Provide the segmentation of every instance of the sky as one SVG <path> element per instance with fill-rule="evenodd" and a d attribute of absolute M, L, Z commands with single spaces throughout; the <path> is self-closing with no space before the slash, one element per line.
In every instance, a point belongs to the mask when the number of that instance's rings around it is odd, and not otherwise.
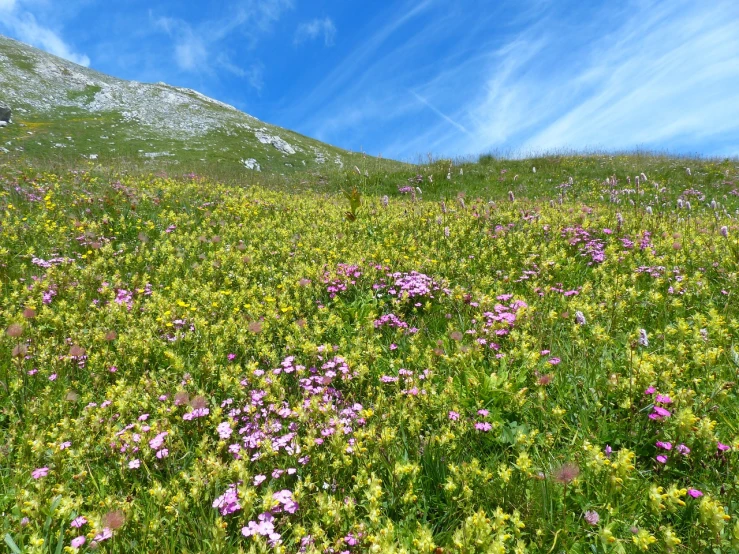
<path fill-rule="evenodd" d="M 0 33 L 115 77 L 187 87 L 232 105 L 260 119 L 346 149 L 408 161 L 427 157 L 473 157 L 485 152 L 517 157 L 548 152 L 636 149 L 707 156 L 739 156 L 739 2 L 735 0 L 549 0 L 435 0 L 358 2 L 351 0 L 0 0 Z"/>

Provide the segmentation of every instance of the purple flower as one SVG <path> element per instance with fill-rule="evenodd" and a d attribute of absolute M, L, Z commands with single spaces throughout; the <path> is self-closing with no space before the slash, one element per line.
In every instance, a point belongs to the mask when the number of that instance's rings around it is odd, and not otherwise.
<path fill-rule="evenodd" d="M 644 392 L 645 395 L 651 395 L 655 393 L 656 391 L 655 387 L 653 386 L 649 386 Z"/>
<path fill-rule="evenodd" d="M 49 471 L 49 467 L 41 467 L 43 468 L 38 468 L 32 471 L 31 476 L 35 479 L 39 479 L 47 476 Z"/>
<path fill-rule="evenodd" d="M 293 514 L 297 511 L 299 507 L 297 502 L 295 502 L 291 491 L 286 489 L 273 493 L 273 499 L 281 504 L 283 509 L 288 513 Z"/>
<path fill-rule="evenodd" d="M 241 509 L 238 499 L 238 495 L 236 485 L 231 484 L 226 490 L 224 494 L 214 500 L 211 507 L 219 509 L 221 515 L 228 515 L 236 512 Z"/>
<path fill-rule="evenodd" d="M 722 443 L 720 442 L 718 442 L 717 447 L 719 451 L 726 451 L 730 450 L 730 446 Z"/>
<path fill-rule="evenodd" d="M 686 456 L 689 454 L 691 450 L 686 445 L 682 444 L 681 444 L 676 447 L 676 451 L 684 456 Z"/>
<path fill-rule="evenodd" d="M 96 535 L 93 540 L 94 542 L 98 542 L 98 543 L 109 539 L 112 538 L 113 534 L 111 529 L 107 527 L 104 527 L 101 532 Z"/>
<path fill-rule="evenodd" d="M 605 450 L 604 448 L 604 453 L 607 458 L 610 458 L 613 452 L 612 447 L 609 446 L 611 445 L 606 445 Z"/>
<path fill-rule="evenodd" d="M 479 431 L 486 432 L 490 431 L 492 429 L 492 425 L 488 422 L 478 422 L 476 423 L 475 424 L 475 429 Z"/>
<path fill-rule="evenodd" d="M 656 444 L 657 447 L 668 451 L 672 449 L 672 444 L 669 442 L 657 441 Z"/>
<path fill-rule="evenodd" d="M 460 417 L 460 415 L 458 412 L 454 411 L 449 411 L 448 416 L 449 419 L 453 421 L 457 421 Z"/>
<path fill-rule="evenodd" d="M 703 494 L 700 490 L 691 488 L 687 490 L 687 494 L 694 498 L 698 498 L 703 496 Z"/>
<path fill-rule="evenodd" d="M 477 411 L 477 414 L 483 417 L 485 417 L 489 415 L 489 411 L 485 409 L 481 409 Z"/>
<path fill-rule="evenodd" d="M 655 402 L 663 404 L 667 404 L 672 403 L 672 399 L 669 396 L 665 395 L 658 394 L 655 398 Z"/>
<path fill-rule="evenodd" d="M 666 464 L 668 459 L 668 457 L 664 455 L 658 455 L 656 458 L 656 460 L 662 464 Z"/>
<path fill-rule="evenodd" d="M 550 359 L 549 358 L 548 363 L 552 365 L 556 365 L 560 363 L 561 362 L 560 358 L 556 357 L 554 357 Z"/>

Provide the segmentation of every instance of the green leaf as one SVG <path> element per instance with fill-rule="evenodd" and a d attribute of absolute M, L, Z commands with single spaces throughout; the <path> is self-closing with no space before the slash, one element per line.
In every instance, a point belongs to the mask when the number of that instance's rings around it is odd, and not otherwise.
<path fill-rule="evenodd" d="M 59 536 L 55 551 L 55 554 L 61 554 L 63 549 L 64 543 L 64 525 L 62 525 L 59 534 Z"/>
<path fill-rule="evenodd" d="M 4 537 L 5 542 L 13 553 L 16 554 L 22 554 L 22 552 L 13 539 L 10 534 L 6 534 Z"/>

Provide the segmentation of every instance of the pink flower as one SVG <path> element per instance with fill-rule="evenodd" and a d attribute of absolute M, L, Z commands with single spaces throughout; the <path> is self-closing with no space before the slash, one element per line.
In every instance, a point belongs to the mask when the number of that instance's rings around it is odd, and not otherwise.
<path fill-rule="evenodd" d="M 71 540 L 70 546 L 73 548 L 80 548 L 81 546 L 85 544 L 86 540 L 85 536 L 82 535 L 75 538 Z"/>
<path fill-rule="evenodd" d="M 34 479 L 39 479 L 47 476 L 49 471 L 49 467 L 41 467 L 43 468 L 38 468 L 34 470 L 33 470 L 31 474 Z"/>
<path fill-rule="evenodd" d="M 667 456 L 663 455 L 658 455 L 656 458 L 656 460 L 662 464 L 666 464 L 668 459 Z"/>
<path fill-rule="evenodd" d="M 655 420 L 660 420 L 671 416 L 671 412 L 659 406 L 653 406 L 653 413 L 649 415 L 649 418 Z"/>
<path fill-rule="evenodd" d="M 665 404 L 673 403 L 670 397 L 666 395 L 657 394 L 655 398 L 655 402 Z"/>
<path fill-rule="evenodd" d="M 136 469 L 140 467 L 141 463 L 139 459 L 132 459 L 128 464 L 129 469 Z"/>
<path fill-rule="evenodd" d="M 489 411 L 485 409 L 481 409 L 477 411 L 478 416 L 479 415 L 485 417 L 489 415 Z"/>
<path fill-rule="evenodd" d="M 50 375 L 48 379 L 51 381 L 55 381 L 57 379 L 57 375 L 58 374 L 54 373 Z"/>
<path fill-rule="evenodd" d="M 72 443 L 69 441 L 65 441 L 60 444 L 59 447 L 60 450 L 65 450 L 65 449 L 70 447 Z"/>
<path fill-rule="evenodd" d="M 651 386 L 644 391 L 645 396 L 646 395 L 651 395 L 655 393 L 656 391 L 655 387 Z"/>
<path fill-rule="evenodd" d="M 113 534 L 111 529 L 106 527 L 107 528 L 103 528 L 101 532 L 96 535 L 93 540 L 94 542 L 98 542 L 98 543 L 109 539 L 112 538 Z"/>
<path fill-rule="evenodd" d="M 550 359 L 549 358 L 548 363 L 552 365 L 556 365 L 560 363 L 561 362 L 560 358 L 556 357 L 554 357 Z"/>
<path fill-rule="evenodd" d="M 457 421 L 459 419 L 460 415 L 458 412 L 454 411 L 449 411 L 448 416 L 449 419 L 453 421 Z"/>
<path fill-rule="evenodd" d="M 730 446 L 722 443 L 720 442 L 718 442 L 717 447 L 719 451 L 726 451 L 730 450 Z"/>
<path fill-rule="evenodd" d="M 703 496 L 703 494 L 700 490 L 691 488 L 687 490 L 687 494 L 694 498 L 698 498 Z"/>
<path fill-rule="evenodd" d="M 687 456 L 690 452 L 691 450 L 686 445 L 682 444 L 681 444 L 676 447 L 677 452 L 683 455 L 683 456 Z"/>
<path fill-rule="evenodd" d="M 657 441 L 656 444 L 657 447 L 668 451 L 672 449 L 672 444 L 669 442 Z"/>
<path fill-rule="evenodd" d="M 476 423 L 475 424 L 475 429 L 479 431 L 486 432 L 490 431 L 492 429 L 492 425 L 488 422 L 478 422 Z"/>
<path fill-rule="evenodd" d="M 77 516 L 70 524 L 70 526 L 75 528 L 79 528 L 85 525 L 88 521 L 84 516 Z"/>
<path fill-rule="evenodd" d="M 260 474 L 255 476 L 253 481 L 254 485 L 254 486 L 258 486 L 268 478 L 264 475 Z"/>
<path fill-rule="evenodd" d="M 168 449 L 166 448 L 162 448 L 156 452 L 156 456 L 158 459 L 162 459 L 168 457 L 169 453 Z"/>

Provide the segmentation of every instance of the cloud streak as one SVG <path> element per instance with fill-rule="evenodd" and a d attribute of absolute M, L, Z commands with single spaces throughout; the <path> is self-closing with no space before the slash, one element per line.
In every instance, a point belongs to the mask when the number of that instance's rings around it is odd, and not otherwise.
<path fill-rule="evenodd" d="M 430 149 L 440 155 L 463 156 L 496 150 L 522 155 L 560 149 L 630 149 L 641 147 L 682 152 L 697 152 L 702 144 L 711 145 L 709 153 L 739 153 L 725 144 L 728 139 L 739 145 L 739 102 L 735 102 L 739 81 L 739 3 L 727 0 L 706 3 L 683 0 L 632 0 L 624 4 L 596 3 L 575 11 L 568 3 L 531 2 L 501 5 L 504 15 L 493 10 L 477 12 L 474 22 L 461 7 L 457 12 L 434 1 L 407 5 L 393 14 L 382 14 L 386 23 L 352 52 L 303 100 L 305 119 L 293 122 L 302 132 L 353 148 L 357 143 L 401 159 L 410 159 Z M 413 32 L 398 38 L 409 27 Z"/>
<path fill-rule="evenodd" d="M 295 45 L 299 45 L 309 40 L 315 40 L 322 35 L 325 46 L 333 46 L 337 30 L 334 23 L 331 18 L 326 17 L 322 19 L 317 18 L 310 21 L 301 23 L 296 30 L 293 41 Z"/>

